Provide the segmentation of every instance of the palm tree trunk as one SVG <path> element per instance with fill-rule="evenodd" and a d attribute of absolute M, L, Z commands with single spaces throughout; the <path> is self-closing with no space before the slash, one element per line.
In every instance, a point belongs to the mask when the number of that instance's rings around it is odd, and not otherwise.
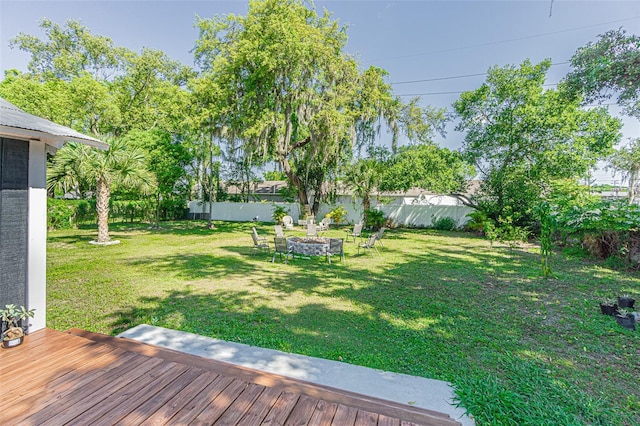
<path fill-rule="evenodd" d="M 97 181 L 96 196 L 96 207 L 98 219 L 98 243 L 107 243 L 110 239 L 108 225 L 109 210 L 110 190 L 110 185 L 104 178 L 100 177 Z"/>
<path fill-rule="evenodd" d="M 369 193 L 364 193 L 363 195 L 362 193 L 363 211 L 363 220 L 366 225 L 368 222 L 368 211 L 370 210 L 371 206 L 370 201 L 370 197 Z"/>
<path fill-rule="evenodd" d="M 629 204 L 633 204 L 634 202 L 635 196 L 636 180 L 637 182 L 638 173 L 634 170 L 633 169 L 630 173 L 629 179 L 628 192 L 628 196 Z"/>

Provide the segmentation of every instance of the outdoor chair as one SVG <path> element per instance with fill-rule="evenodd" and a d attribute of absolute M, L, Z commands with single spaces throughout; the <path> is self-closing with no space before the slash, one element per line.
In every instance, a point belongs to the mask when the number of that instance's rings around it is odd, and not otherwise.
<path fill-rule="evenodd" d="M 326 217 L 322 219 L 323 220 L 319 223 L 320 229 L 320 231 L 325 231 L 329 229 L 332 220 L 331 219 Z"/>
<path fill-rule="evenodd" d="M 282 259 L 282 255 L 285 254 L 285 263 L 288 263 L 288 258 L 290 254 L 293 260 L 293 252 L 287 246 L 287 242 L 285 238 L 275 237 L 274 240 L 274 253 L 272 259 L 272 264 L 275 260 L 276 254 L 279 254 L 281 261 Z"/>
<path fill-rule="evenodd" d="M 371 234 L 368 238 L 366 243 L 362 243 L 358 245 L 358 255 L 360 252 L 360 248 L 362 248 L 366 250 L 371 250 L 371 249 L 375 250 L 378 255 L 380 255 L 380 254 L 375 244 L 377 240 L 377 234 Z"/>
<path fill-rule="evenodd" d="M 309 237 L 316 237 L 318 236 L 318 232 L 317 225 L 314 223 L 308 223 L 306 229 L 306 236 Z"/>
<path fill-rule="evenodd" d="M 284 233 L 283 226 L 281 225 L 275 225 L 274 228 L 275 232 L 275 236 L 278 238 L 286 238 Z"/>
<path fill-rule="evenodd" d="M 284 226 L 284 228 L 288 230 L 293 229 L 294 229 L 293 220 L 293 219 L 291 216 L 287 215 L 282 218 L 282 222 Z"/>
<path fill-rule="evenodd" d="M 377 239 L 378 243 L 381 247 L 385 247 L 384 246 L 381 240 L 383 240 L 382 239 L 384 232 L 386 229 L 385 227 L 381 227 L 376 234 Z"/>
<path fill-rule="evenodd" d="M 353 229 L 350 234 L 347 230 L 346 240 L 349 241 L 349 238 L 353 238 L 353 239 L 354 244 L 356 242 L 356 238 L 360 237 L 362 232 L 363 227 L 363 223 L 361 222 L 362 223 L 355 224 Z"/>
<path fill-rule="evenodd" d="M 252 237 L 254 245 L 253 245 L 252 249 L 255 253 L 261 250 L 269 250 L 269 245 L 266 238 L 264 237 L 259 237 L 255 228 L 256 227 L 252 227 Z"/>
<path fill-rule="evenodd" d="M 341 239 L 335 238 L 330 238 L 330 245 L 329 249 L 327 253 L 327 260 L 330 265 L 331 263 L 331 257 L 335 255 L 342 257 L 343 264 L 346 265 L 346 261 L 344 251 L 344 240 L 340 238 Z"/>

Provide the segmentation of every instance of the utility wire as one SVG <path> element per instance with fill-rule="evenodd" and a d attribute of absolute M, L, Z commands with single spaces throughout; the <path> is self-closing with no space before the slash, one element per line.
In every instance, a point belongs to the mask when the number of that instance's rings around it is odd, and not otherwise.
<path fill-rule="evenodd" d="M 487 71 L 483 73 L 470 74 L 455 76 L 443 77 L 424 79 L 405 81 L 395 82 L 389 83 L 392 85 L 410 84 L 414 83 L 425 82 L 437 81 L 457 79 L 487 75 Z M 552 66 L 562 65 L 570 63 L 570 61 L 563 61 L 565 62 L 553 63 L 550 65 Z"/>
<path fill-rule="evenodd" d="M 417 96 L 438 95 L 460 94 L 462 93 L 475 90 L 476 89 L 472 89 L 468 90 L 460 91 L 438 92 L 417 93 L 413 94 L 405 94 L 395 95 L 398 96 L 402 97 L 411 96 Z M 557 86 L 560 83 L 550 83 L 548 84 L 544 84 L 545 87 Z"/>
<path fill-rule="evenodd" d="M 408 58 L 428 55 L 436 53 L 443 53 L 474 48 L 489 46 L 530 39 L 559 34 L 606 25 L 632 20 L 640 18 L 640 14 L 635 16 L 606 22 L 561 30 L 545 33 L 519 37 L 505 40 L 483 43 L 455 48 L 436 50 L 426 52 L 404 55 L 382 58 L 378 58 L 371 60 L 374 61 L 384 59 L 395 59 Z"/>

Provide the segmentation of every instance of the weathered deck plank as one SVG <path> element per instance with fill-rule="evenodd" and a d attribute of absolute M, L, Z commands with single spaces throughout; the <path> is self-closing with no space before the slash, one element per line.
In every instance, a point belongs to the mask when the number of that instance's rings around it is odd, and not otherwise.
<path fill-rule="evenodd" d="M 0 380 L 4 397 L 0 417 L 0 424 L 55 425 L 63 424 L 122 425 L 136 424 L 157 425 L 217 424 L 222 425 L 366 425 L 394 426 L 405 425 L 436 425 L 447 426 L 459 424 L 443 414 L 339 390 L 202 358 L 132 341 L 75 330 L 65 333 L 45 329 L 28 336 L 22 346 L 0 351 Z"/>

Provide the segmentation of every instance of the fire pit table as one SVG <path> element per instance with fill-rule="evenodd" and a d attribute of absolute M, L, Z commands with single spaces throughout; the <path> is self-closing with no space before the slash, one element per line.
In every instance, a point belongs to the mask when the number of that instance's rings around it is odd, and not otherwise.
<path fill-rule="evenodd" d="M 316 237 L 292 237 L 287 239 L 287 249 L 292 251 L 295 254 L 306 256 L 326 256 L 330 246 L 330 238 Z"/>

